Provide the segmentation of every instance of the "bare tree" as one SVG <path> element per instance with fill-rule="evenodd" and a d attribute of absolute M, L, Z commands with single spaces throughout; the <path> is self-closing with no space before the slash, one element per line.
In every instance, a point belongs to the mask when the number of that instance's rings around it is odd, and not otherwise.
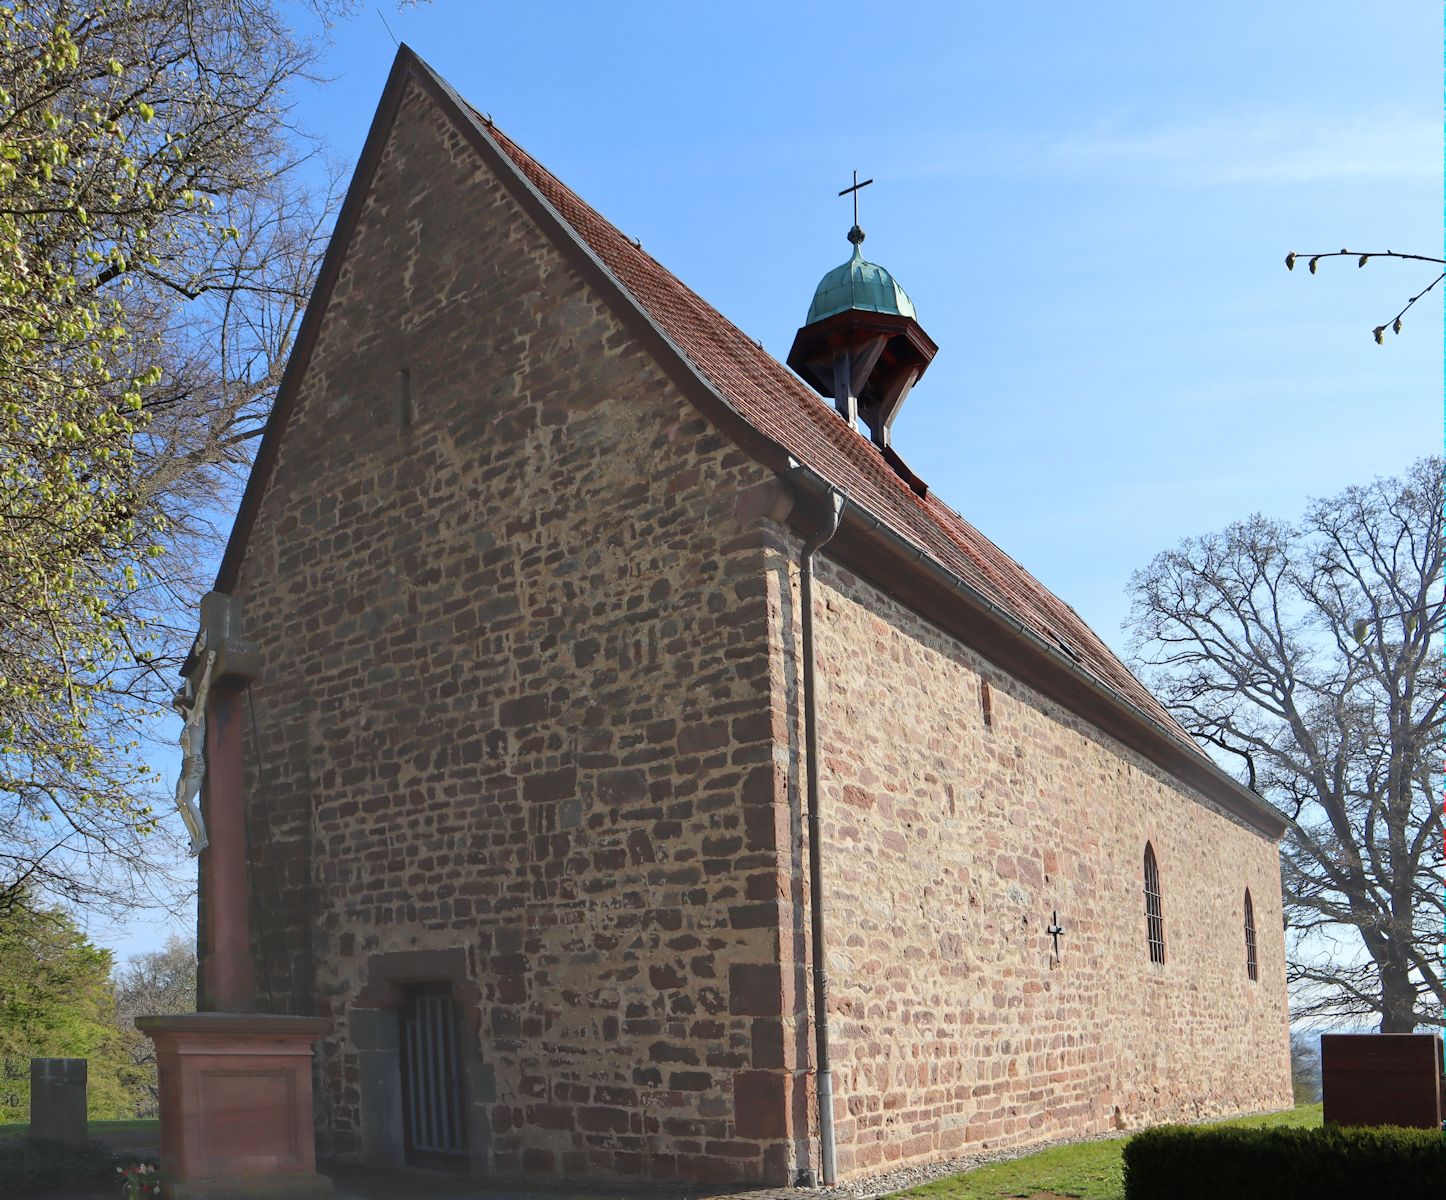
<path fill-rule="evenodd" d="M 1309 273 L 1315 275 L 1321 260 L 1335 258 L 1354 258 L 1358 268 L 1364 268 L 1372 258 L 1380 258 L 1411 262 L 1421 262 L 1438 266 L 1446 266 L 1446 259 L 1436 257 L 1391 251 L 1363 252 L 1343 248 L 1339 251 L 1301 254 L 1292 251 L 1287 254 L 1284 261 L 1287 269 L 1293 271 L 1296 264 L 1302 258 L 1306 259 Z M 1421 290 L 1410 297 L 1398 313 L 1391 319 L 1373 328 L 1372 335 L 1377 345 L 1384 344 L 1384 334 L 1388 328 L 1396 335 L 1401 334 L 1404 316 L 1414 305 L 1437 287 L 1446 277 L 1446 271 L 1436 273 L 1434 279 Z"/>
<path fill-rule="evenodd" d="M 1290 820 L 1282 862 L 1295 1015 L 1377 1019 L 1383 1033 L 1442 1023 L 1442 812 L 1432 797 L 1440 795 L 1443 712 L 1443 516 L 1442 459 L 1419 460 L 1402 478 L 1379 480 L 1313 503 L 1296 524 L 1253 517 L 1159 555 L 1131 580 L 1133 641 L 1145 675 L 1187 730 L 1237 765 L 1246 783 Z"/>
<path fill-rule="evenodd" d="M 192 943 L 172 935 L 162 950 L 135 956 L 115 977 L 115 1020 L 131 1066 L 129 1085 L 136 1102 L 136 1117 L 158 1116 L 158 1092 L 154 1041 L 135 1029 L 135 1017 L 145 1015 L 167 1015 L 195 1012 L 197 999 L 197 961 Z"/>
<path fill-rule="evenodd" d="M 1321 1100 L 1321 1072 L 1319 1035 L 1311 1032 L 1292 1032 L 1290 1039 L 1290 1057 L 1293 1097 L 1297 1105 L 1317 1103 Z"/>

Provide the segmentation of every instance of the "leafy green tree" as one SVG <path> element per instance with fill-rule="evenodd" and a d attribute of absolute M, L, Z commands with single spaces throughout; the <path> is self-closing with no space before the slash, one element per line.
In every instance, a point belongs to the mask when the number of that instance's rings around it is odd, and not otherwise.
<path fill-rule="evenodd" d="M 114 909 L 130 902 L 161 861 L 151 838 L 166 788 L 151 778 L 139 749 L 175 687 L 172 668 L 202 584 L 198 565 L 215 537 L 205 514 L 243 469 L 284 365 L 316 269 L 329 202 L 300 188 L 295 171 L 311 149 L 298 139 L 287 108 L 286 87 L 309 67 L 313 51 L 291 34 L 274 0 L 12 0 L 0 6 L 0 580 L 0 916 L 24 894 Z"/>
<path fill-rule="evenodd" d="M 1443 1024 L 1442 924 L 1446 909 L 1442 888 L 1441 744 L 1446 722 L 1446 674 L 1440 653 L 1446 618 L 1441 589 L 1446 575 L 1442 459 L 1426 457 L 1397 479 L 1380 479 L 1312 503 L 1301 521 L 1290 523 L 1257 515 L 1161 554 L 1131 579 L 1134 646 L 1157 693 L 1188 730 L 1239 768 L 1240 777 L 1289 821 L 1281 861 L 1294 1015 L 1332 1020 L 1375 1019 L 1383 1032 L 1409 1032 L 1421 1024 Z"/>
<path fill-rule="evenodd" d="M 22 896 L 0 924 L 0 1122 L 29 1120 L 29 1066 L 32 1056 L 88 1059 L 88 1110 L 94 1120 L 135 1116 L 136 1075 L 115 1022 L 115 999 L 111 984 L 112 954 L 91 944 L 69 917 L 59 910 L 30 908 Z"/>

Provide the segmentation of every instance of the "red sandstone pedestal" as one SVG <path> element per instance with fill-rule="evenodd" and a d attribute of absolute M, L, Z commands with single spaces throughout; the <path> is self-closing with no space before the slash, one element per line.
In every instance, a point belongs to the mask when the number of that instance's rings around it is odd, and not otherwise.
<path fill-rule="evenodd" d="M 171 1016 L 138 1017 L 135 1024 L 156 1043 L 159 1081 L 162 1181 L 169 1200 L 331 1200 L 331 1181 L 315 1172 L 311 1069 L 312 1043 L 331 1028 L 326 1019 L 273 1014 L 205 1012 Z"/>

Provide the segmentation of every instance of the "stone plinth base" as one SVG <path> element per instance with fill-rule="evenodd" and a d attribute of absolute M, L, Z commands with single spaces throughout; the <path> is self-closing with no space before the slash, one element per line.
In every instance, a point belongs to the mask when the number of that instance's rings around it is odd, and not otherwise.
<path fill-rule="evenodd" d="M 330 1022 L 319 1018 L 247 1013 L 198 1013 L 137 1018 L 136 1026 L 155 1041 L 157 1052 L 161 1133 L 161 1173 L 166 1196 L 174 1200 L 324 1200 L 331 1196 L 331 1181 L 315 1172 L 311 1070 L 312 1042 L 330 1029 Z"/>

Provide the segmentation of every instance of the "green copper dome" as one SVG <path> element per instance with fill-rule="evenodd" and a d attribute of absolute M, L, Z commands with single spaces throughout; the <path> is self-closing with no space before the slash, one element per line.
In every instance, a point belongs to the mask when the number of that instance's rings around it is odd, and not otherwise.
<path fill-rule="evenodd" d="M 854 245 L 853 255 L 849 261 L 827 273 L 818 286 L 808 312 L 806 324 L 810 325 L 820 320 L 846 311 L 855 310 L 896 315 L 918 319 L 913 304 L 904 290 L 883 267 L 862 258 L 861 245 L 865 235 L 856 225 L 849 233 L 849 239 Z"/>

